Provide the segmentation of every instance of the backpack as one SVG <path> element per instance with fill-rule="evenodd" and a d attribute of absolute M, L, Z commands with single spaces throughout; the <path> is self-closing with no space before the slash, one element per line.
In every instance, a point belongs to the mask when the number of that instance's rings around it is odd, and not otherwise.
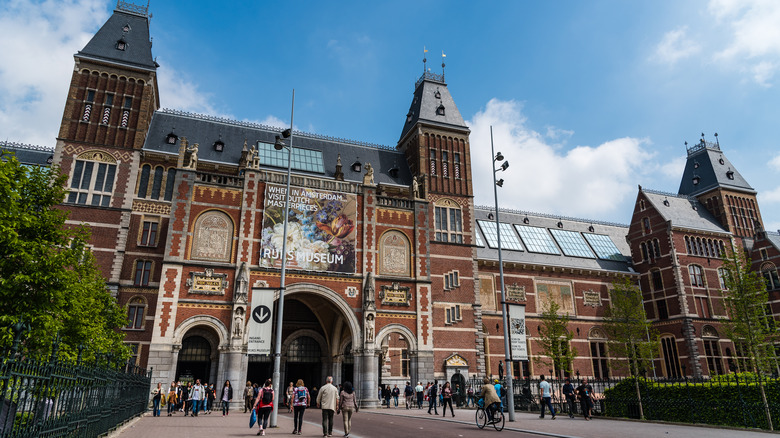
<path fill-rule="evenodd" d="M 295 394 L 297 403 L 305 403 L 306 399 L 306 389 L 304 388 L 298 388 L 300 389 L 296 389 Z"/>
<path fill-rule="evenodd" d="M 261 401 L 262 405 L 268 405 L 272 404 L 274 397 L 273 389 L 265 389 L 265 387 L 262 391 L 262 397 Z"/>
<path fill-rule="evenodd" d="M 500 392 L 501 393 L 500 396 L 502 397 L 506 397 L 506 390 L 504 386 L 502 384 Z"/>

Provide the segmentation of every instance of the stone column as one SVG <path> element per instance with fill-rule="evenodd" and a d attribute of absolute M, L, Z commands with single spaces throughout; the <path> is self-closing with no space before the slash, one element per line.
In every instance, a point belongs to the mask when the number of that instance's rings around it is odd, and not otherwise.
<path fill-rule="evenodd" d="M 230 380 L 233 391 L 233 399 L 231 403 L 231 409 L 236 409 L 243 408 L 243 399 L 241 392 L 245 386 L 246 367 L 245 362 L 246 356 L 239 350 L 229 347 L 224 348 L 220 348 L 219 373 L 220 378 L 218 380 L 220 389 L 226 380 Z"/>
<path fill-rule="evenodd" d="M 365 349 L 357 352 L 357 355 L 355 356 L 356 362 L 360 362 L 360 373 L 358 377 L 360 380 L 360 391 L 359 396 L 361 408 L 375 408 L 379 406 L 379 400 L 377 396 L 378 384 L 377 354 L 376 350 L 370 349 Z"/>

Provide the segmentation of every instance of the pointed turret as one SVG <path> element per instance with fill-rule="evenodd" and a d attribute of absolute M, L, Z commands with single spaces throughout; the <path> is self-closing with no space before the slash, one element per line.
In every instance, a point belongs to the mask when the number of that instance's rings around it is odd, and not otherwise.
<path fill-rule="evenodd" d="M 416 124 L 421 123 L 444 128 L 464 131 L 468 133 L 469 131 L 444 81 L 444 76 L 426 72 L 416 83 L 412 102 L 399 141 L 403 142 L 404 138 Z"/>
<path fill-rule="evenodd" d="M 149 32 L 149 18 L 147 14 L 147 8 L 120 1 L 112 15 L 83 49 L 74 56 L 78 59 L 113 63 L 151 70 L 155 70 L 159 66 L 153 59 L 151 49 L 152 45 Z"/>
<path fill-rule="evenodd" d="M 711 143 L 702 138 L 695 146 L 687 148 L 687 161 L 678 193 L 684 195 L 695 197 L 720 221 L 722 225 L 735 235 L 741 237 L 753 237 L 756 231 L 763 229 L 762 221 L 756 197 L 757 193 L 726 157 L 720 147 L 719 142 Z"/>

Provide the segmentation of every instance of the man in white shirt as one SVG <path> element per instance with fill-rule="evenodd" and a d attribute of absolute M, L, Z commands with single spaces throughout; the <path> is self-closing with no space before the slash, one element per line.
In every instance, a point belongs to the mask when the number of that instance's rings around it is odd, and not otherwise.
<path fill-rule="evenodd" d="M 545 380 L 545 376 L 541 375 L 539 384 L 541 403 L 541 414 L 539 418 L 543 419 L 545 414 L 545 406 L 549 407 L 550 412 L 554 421 L 556 417 L 555 411 L 551 403 L 551 387 L 550 383 Z"/>
<path fill-rule="evenodd" d="M 416 393 L 418 409 L 421 409 L 423 404 L 424 390 L 423 386 L 422 386 L 421 382 L 418 382 L 418 384 L 415 388 L 415 393 Z"/>
<path fill-rule="evenodd" d="M 338 405 L 338 390 L 332 383 L 333 379 L 332 376 L 328 376 L 326 385 L 321 387 L 317 397 L 317 406 L 321 408 L 322 412 L 322 418 L 323 436 L 328 437 L 332 436 L 333 422 L 333 417 Z"/>
<path fill-rule="evenodd" d="M 204 389 L 199 379 L 197 379 L 195 384 L 192 389 L 191 398 L 193 406 L 193 416 L 197 416 L 199 409 L 204 398 Z"/>

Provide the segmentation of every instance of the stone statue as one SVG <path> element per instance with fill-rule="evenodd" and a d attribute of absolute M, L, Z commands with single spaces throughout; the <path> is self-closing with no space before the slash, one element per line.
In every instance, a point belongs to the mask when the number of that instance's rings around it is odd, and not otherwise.
<path fill-rule="evenodd" d="M 241 337 L 243 332 L 244 322 L 244 315 L 243 308 L 238 307 L 235 312 L 233 333 L 234 337 Z"/>
<path fill-rule="evenodd" d="M 189 145 L 185 150 L 185 161 L 183 167 L 187 169 L 191 169 L 195 170 L 197 168 L 198 154 L 198 148 L 199 146 L 196 142 L 190 149 Z"/>
<path fill-rule="evenodd" d="M 420 197 L 419 194 L 419 184 L 416 177 L 413 177 L 412 185 L 413 197 L 416 199 Z"/>
<path fill-rule="evenodd" d="M 366 163 L 365 167 L 366 171 L 366 172 L 363 178 L 363 184 L 366 185 L 375 185 L 374 178 L 374 171 L 370 163 Z"/>
<path fill-rule="evenodd" d="M 253 169 L 259 169 L 259 165 L 260 163 L 258 150 L 256 150 L 254 144 L 253 144 L 250 149 L 249 156 L 250 167 Z"/>
<path fill-rule="evenodd" d="M 366 316 L 365 328 L 366 332 L 366 337 L 365 342 L 374 342 L 374 333 L 375 327 L 374 325 L 375 319 L 374 315 L 371 313 Z"/>

